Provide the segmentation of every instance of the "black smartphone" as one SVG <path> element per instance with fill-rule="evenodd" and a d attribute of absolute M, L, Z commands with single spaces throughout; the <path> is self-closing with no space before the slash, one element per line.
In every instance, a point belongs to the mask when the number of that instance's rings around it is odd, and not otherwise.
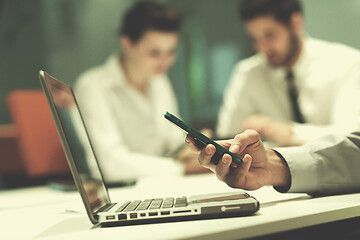
<path fill-rule="evenodd" d="M 217 165 L 220 160 L 225 153 L 229 154 L 232 158 L 232 162 L 236 164 L 240 164 L 242 163 L 242 159 L 237 156 L 215 142 L 211 139 L 201 133 L 197 130 L 189 126 L 184 122 L 175 116 L 168 112 L 166 112 L 164 116 L 165 118 L 184 130 L 189 134 L 196 140 L 194 141 L 200 142 L 201 146 L 198 147 L 203 148 L 208 144 L 212 144 L 216 147 L 216 151 L 211 160 L 213 164 Z"/>

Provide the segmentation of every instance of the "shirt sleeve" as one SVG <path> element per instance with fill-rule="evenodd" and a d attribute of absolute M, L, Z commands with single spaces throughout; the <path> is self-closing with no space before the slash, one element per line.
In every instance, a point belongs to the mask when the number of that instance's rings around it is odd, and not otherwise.
<path fill-rule="evenodd" d="M 102 172 L 106 182 L 114 182 L 129 179 L 133 179 L 145 176 L 164 175 L 179 175 L 185 173 L 185 168 L 182 163 L 176 162 L 171 158 L 149 155 L 133 151 L 127 146 L 126 141 L 121 134 L 112 116 L 111 111 L 105 99 L 102 95 L 102 90 L 95 86 L 90 84 L 76 85 L 76 96 L 83 116 L 86 116 L 85 123 Z"/>
<path fill-rule="evenodd" d="M 242 63 L 238 63 L 234 69 L 228 85 L 224 93 L 223 103 L 220 109 L 219 114 L 216 130 L 216 133 L 220 138 L 231 137 L 238 133 L 241 129 L 240 127 L 243 122 L 250 116 L 254 113 L 254 108 L 251 103 L 249 93 L 250 92 L 247 88 L 247 77 L 244 69 Z"/>
<path fill-rule="evenodd" d="M 291 175 L 291 185 L 288 192 L 305 192 L 314 195 L 341 194 L 345 193 L 358 192 L 360 189 L 360 176 L 359 172 L 360 166 L 360 132 L 356 132 L 345 137 L 340 135 L 329 135 L 300 147 L 279 148 L 275 149 L 286 161 L 289 167 Z"/>

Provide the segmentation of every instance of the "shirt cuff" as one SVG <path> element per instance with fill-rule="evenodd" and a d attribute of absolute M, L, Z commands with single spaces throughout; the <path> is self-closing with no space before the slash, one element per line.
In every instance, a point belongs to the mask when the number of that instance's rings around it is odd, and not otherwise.
<path fill-rule="evenodd" d="M 287 192 L 298 193 L 309 193 L 314 192 L 318 189 L 319 183 L 317 176 L 317 170 L 316 161 L 310 153 L 309 147 L 304 146 L 299 147 L 293 147 L 279 148 L 273 149 L 277 152 L 284 158 L 288 165 L 290 171 L 291 179 L 291 183 L 290 187 Z M 280 192 L 284 192 L 284 189 L 278 189 L 274 188 Z"/>

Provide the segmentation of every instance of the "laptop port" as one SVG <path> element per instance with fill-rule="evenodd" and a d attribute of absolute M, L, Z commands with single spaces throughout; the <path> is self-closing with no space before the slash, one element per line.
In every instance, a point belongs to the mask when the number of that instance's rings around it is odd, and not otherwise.
<path fill-rule="evenodd" d="M 156 212 L 151 212 L 150 211 L 149 216 L 157 216 L 159 214 Z"/>
<path fill-rule="evenodd" d="M 137 217 L 137 213 L 130 213 L 130 219 L 138 218 Z"/>
<path fill-rule="evenodd" d="M 180 211 L 173 211 L 174 215 L 176 213 L 187 213 L 192 211 L 190 210 L 182 210 Z"/>
<path fill-rule="evenodd" d="M 106 220 L 115 220 L 115 215 L 108 215 L 110 216 L 106 216 Z"/>
<path fill-rule="evenodd" d="M 146 213 L 140 213 L 140 217 L 145 217 L 146 215 Z"/>
<path fill-rule="evenodd" d="M 170 211 L 163 211 L 162 210 L 161 215 L 170 215 Z"/>
<path fill-rule="evenodd" d="M 119 220 L 126 220 L 127 219 L 127 215 L 125 214 L 119 214 L 118 217 Z"/>

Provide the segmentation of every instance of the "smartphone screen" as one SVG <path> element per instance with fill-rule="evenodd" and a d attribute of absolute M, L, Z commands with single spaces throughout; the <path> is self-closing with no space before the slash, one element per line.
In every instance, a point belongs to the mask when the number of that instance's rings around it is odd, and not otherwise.
<path fill-rule="evenodd" d="M 211 160 L 213 164 L 217 165 L 220 160 L 225 153 L 229 154 L 232 158 L 232 162 L 236 164 L 241 164 L 242 160 L 242 159 L 237 156 L 215 142 L 197 130 L 191 127 L 181 120 L 175 116 L 168 112 L 166 112 L 164 116 L 165 118 L 184 130 L 194 138 L 194 139 L 202 144 L 202 147 L 204 147 L 208 144 L 212 144 L 216 147 L 216 151 L 214 155 Z"/>

